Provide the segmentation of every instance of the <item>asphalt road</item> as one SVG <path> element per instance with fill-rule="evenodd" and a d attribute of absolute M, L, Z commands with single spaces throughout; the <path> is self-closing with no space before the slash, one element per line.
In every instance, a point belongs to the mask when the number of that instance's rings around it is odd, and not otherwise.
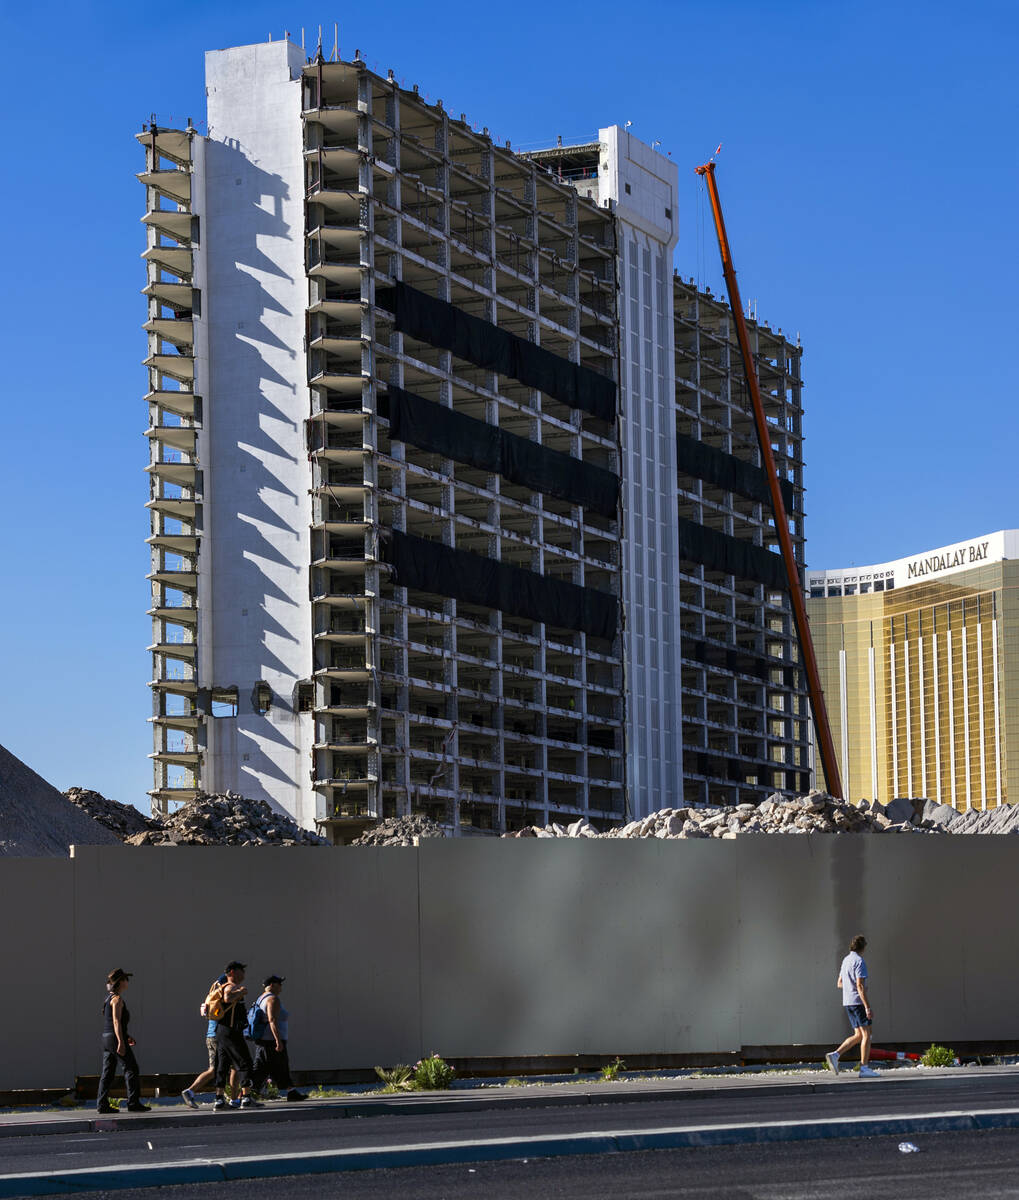
<path fill-rule="evenodd" d="M 207 1111 L 191 1114 L 178 1127 L 146 1129 L 146 1118 L 140 1115 L 122 1123 L 112 1132 L 53 1133 L 0 1139 L 0 1174 L 44 1170 L 55 1171 L 112 1165 L 136 1165 L 253 1155 L 267 1155 L 491 1138 L 522 1137 L 598 1131 L 638 1131 L 665 1127 L 775 1121 L 1019 1107 L 1014 1078 L 1001 1075 L 944 1077 L 898 1082 L 891 1078 L 863 1081 L 852 1078 L 828 1092 L 788 1089 L 777 1095 L 757 1095 L 741 1090 L 685 1093 L 668 1099 L 540 1108 L 518 1108 L 459 1113 L 455 1109 L 427 1115 L 411 1113 L 363 1118 L 330 1118 L 324 1109 L 322 1119 L 286 1121 L 286 1105 L 263 1110 L 281 1118 L 270 1123 L 249 1121 L 246 1112 L 231 1113 L 229 1122 L 210 1122 Z"/>
<path fill-rule="evenodd" d="M 228 1194 L 231 1200 L 308 1200 L 341 1196 L 346 1200 L 390 1200 L 399 1196 L 422 1200 L 544 1200 L 587 1200 L 604 1194 L 618 1200 L 840 1200 L 996 1200 L 1019 1197 L 1019 1133 L 993 1132 L 944 1134 L 916 1138 L 920 1153 L 901 1154 L 896 1138 L 847 1139 L 834 1141 L 603 1155 L 486 1164 L 407 1168 L 281 1179 L 87 1193 L 108 1200 L 172 1200 L 214 1200 Z"/>

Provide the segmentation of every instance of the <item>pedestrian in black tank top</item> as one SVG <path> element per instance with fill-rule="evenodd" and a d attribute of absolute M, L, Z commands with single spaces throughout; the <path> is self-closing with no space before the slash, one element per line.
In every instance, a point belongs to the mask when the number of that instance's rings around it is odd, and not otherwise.
<path fill-rule="evenodd" d="M 122 1067 L 127 1093 L 127 1111 L 138 1112 L 150 1111 L 149 1107 L 141 1103 L 139 1071 L 134 1052 L 135 1039 L 128 1034 L 130 1014 L 122 995 L 132 975 L 118 968 L 109 973 L 107 980 L 107 993 L 103 1005 L 104 1027 L 102 1037 L 103 1058 L 97 1098 L 97 1112 L 110 1113 L 116 1111 L 109 1103 L 109 1092 L 117 1072 L 118 1060 Z"/>
<path fill-rule="evenodd" d="M 217 1054 L 215 1109 L 226 1109 L 225 1085 L 231 1068 L 235 1068 L 242 1093 L 238 1108 L 262 1107 L 251 1093 L 249 1081 L 253 1063 L 244 1036 L 246 1021 L 245 1001 L 247 990 L 244 984 L 246 964 L 234 960 L 227 964 L 225 971 L 227 983 L 222 986 L 223 1012 L 217 1018 L 216 1034 Z"/>

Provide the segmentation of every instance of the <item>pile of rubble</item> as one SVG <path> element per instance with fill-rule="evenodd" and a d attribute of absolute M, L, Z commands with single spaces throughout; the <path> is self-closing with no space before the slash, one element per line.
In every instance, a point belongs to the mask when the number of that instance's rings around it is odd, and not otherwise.
<path fill-rule="evenodd" d="M 445 837 L 446 833 L 443 827 L 427 817 L 416 815 L 393 818 L 386 818 L 368 829 L 350 844 L 362 846 L 414 846 L 420 838 Z"/>
<path fill-rule="evenodd" d="M 946 823 L 933 820 L 927 810 L 947 808 L 921 800 L 897 799 L 884 806 L 877 803 L 857 805 L 840 801 L 816 790 L 803 797 L 785 797 L 776 793 L 759 805 L 746 803 L 734 806 L 666 808 L 627 825 L 599 832 L 584 819 L 565 825 L 554 823 L 544 827 L 531 826 L 503 836 L 516 837 L 580 837 L 685 839 L 716 838 L 733 840 L 741 834 L 872 833 L 937 833 L 947 829 Z"/>
<path fill-rule="evenodd" d="M 169 816 L 148 821 L 149 827 L 124 838 L 128 845 L 222 845 L 233 846 L 271 844 L 276 845 L 329 845 L 328 840 L 301 828 L 287 815 L 274 811 L 265 801 L 248 799 L 228 791 L 224 794 L 201 794 Z"/>
<path fill-rule="evenodd" d="M 1019 804 L 1007 804 L 984 811 L 973 809 L 963 813 L 950 806 L 927 801 L 922 813 L 923 820 L 946 832 L 953 834 L 1019 834 Z"/>
<path fill-rule="evenodd" d="M 73 787 L 62 793 L 70 802 L 100 824 L 112 831 L 123 840 L 134 835 L 160 828 L 158 820 L 152 820 L 146 817 L 136 808 L 107 798 L 93 790 L 77 787 Z"/>

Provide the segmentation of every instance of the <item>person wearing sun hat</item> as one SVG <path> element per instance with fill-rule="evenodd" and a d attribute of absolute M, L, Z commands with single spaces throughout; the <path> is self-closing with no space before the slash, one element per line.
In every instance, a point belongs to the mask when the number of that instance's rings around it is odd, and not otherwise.
<path fill-rule="evenodd" d="M 130 1014 L 123 996 L 133 974 L 117 967 L 107 975 L 106 994 L 103 1005 L 104 1027 L 102 1037 L 103 1060 L 97 1096 L 97 1111 L 102 1114 L 117 1111 L 109 1104 L 109 1094 L 119 1063 L 122 1067 L 127 1094 L 127 1110 L 133 1112 L 149 1112 L 149 1107 L 141 1103 L 139 1070 L 134 1051 L 135 1039 L 129 1035 Z"/>

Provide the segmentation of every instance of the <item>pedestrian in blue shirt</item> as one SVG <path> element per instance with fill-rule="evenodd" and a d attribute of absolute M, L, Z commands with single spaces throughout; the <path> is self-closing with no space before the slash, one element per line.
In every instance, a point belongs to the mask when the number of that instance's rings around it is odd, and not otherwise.
<path fill-rule="evenodd" d="M 843 990 L 843 1003 L 852 1033 L 836 1050 L 826 1054 L 825 1059 L 828 1068 L 838 1075 L 841 1056 L 856 1045 L 860 1045 L 859 1077 L 874 1077 L 878 1074 L 869 1065 L 871 1042 L 872 1010 L 868 996 L 868 973 L 866 963 L 861 954 L 867 944 L 865 937 L 860 933 L 852 939 L 848 953 L 843 959 L 835 985 Z"/>
<path fill-rule="evenodd" d="M 200 1108 L 195 1093 L 201 1093 L 214 1081 L 216 1070 L 216 1020 L 208 1019 L 205 1040 L 208 1058 L 208 1067 L 181 1094 L 183 1101 L 191 1108 Z M 237 1072 L 235 1068 L 231 1072 L 230 1086 L 232 1095 L 239 1106 L 240 1100 Z M 204 1001 L 200 1008 L 200 1013 L 203 1018 L 209 1018 Z M 221 974 L 216 981 L 221 985 L 227 984 L 227 975 Z"/>

